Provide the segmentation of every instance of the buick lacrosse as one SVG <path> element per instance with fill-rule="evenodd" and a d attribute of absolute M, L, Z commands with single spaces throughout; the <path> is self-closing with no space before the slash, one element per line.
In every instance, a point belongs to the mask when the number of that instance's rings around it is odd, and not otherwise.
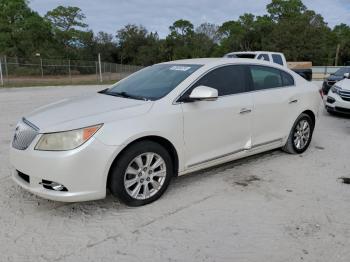
<path fill-rule="evenodd" d="M 91 200 L 104 198 L 107 190 L 127 204 L 133 206 L 143 205 L 158 199 L 167 188 L 172 177 L 185 174 L 272 149 L 281 148 L 288 153 L 301 154 L 307 149 L 311 141 L 321 99 L 317 87 L 286 68 L 272 63 L 247 59 L 215 58 L 182 60 L 153 65 L 135 73 L 107 89 L 92 95 L 58 102 L 38 109 L 22 118 L 16 127 L 10 154 L 11 161 L 14 167 L 13 180 L 25 189 L 47 199 L 70 202 Z"/>

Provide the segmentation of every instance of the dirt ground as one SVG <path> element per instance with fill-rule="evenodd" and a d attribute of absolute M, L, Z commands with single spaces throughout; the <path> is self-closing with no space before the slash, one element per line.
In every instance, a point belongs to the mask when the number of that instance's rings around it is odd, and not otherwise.
<path fill-rule="evenodd" d="M 307 152 L 301 155 L 289 155 L 277 150 L 234 162 L 209 170 L 181 177 L 173 180 L 168 190 L 161 199 L 151 205 L 130 209 L 109 195 L 105 200 L 71 204 L 48 201 L 26 192 L 12 182 L 10 175 L 11 168 L 8 157 L 9 145 L 16 122 L 24 114 L 41 105 L 67 97 L 87 94 L 103 88 L 96 86 L 18 88 L 0 90 L 0 261 L 175 261 L 224 261 L 255 262 L 305 261 L 350 262 L 350 185 L 342 184 L 338 177 L 350 177 L 350 118 L 329 116 L 322 108 L 311 146 Z"/>

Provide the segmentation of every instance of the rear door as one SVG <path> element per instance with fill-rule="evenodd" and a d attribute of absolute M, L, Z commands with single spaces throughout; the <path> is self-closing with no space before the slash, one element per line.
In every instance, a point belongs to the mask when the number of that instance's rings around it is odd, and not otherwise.
<path fill-rule="evenodd" d="M 250 74 L 253 92 L 253 101 L 254 105 L 253 116 L 252 146 L 257 147 L 281 142 L 289 132 L 290 126 L 291 118 L 295 116 L 297 108 L 296 104 L 298 103 L 297 90 L 294 84 L 294 79 L 289 73 L 272 67 L 256 65 L 250 65 Z"/>
<path fill-rule="evenodd" d="M 205 75 L 186 91 L 183 98 L 187 98 L 194 88 L 200 85 L 204 85 L 218 90 L 219 98 L 215 101 L 182 102 L 184 121 L 184 137 L 186 160 L 186 166 L 190 168 L 236 154 L 251 146 L 252 109 L 253 105 L 252 100 L 252 95 L 249 91 L 249 76 L 248 67 L 241 65 L 227 65 L 212 70 Z"/>

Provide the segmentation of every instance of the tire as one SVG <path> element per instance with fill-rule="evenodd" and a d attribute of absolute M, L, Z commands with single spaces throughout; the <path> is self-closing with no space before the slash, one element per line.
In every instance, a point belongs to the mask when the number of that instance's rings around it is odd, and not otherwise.
<path fill-rule="evenodd" d="M 160 198 L 167 188 L 174 173 L 173 163 L 169 153 L 164 147 L 157 143 L 150 141 L 142 141 L 131 145 L 118 158 L 110 174 L 108 184 L 110 190 L 113 195 L 117 197 L 128 206 L 140 206 L 148 204 Z M 148 160 L 151 163 L 147 164 Z"/>
<path fill-rule="evenodd" d="M 315 123 L 313 121 L 309 115 L 303 113 L 298 117 L 293 126 L 291 130 L 287 141 L 285 145 L 282 149 L 284 151 L 291 154 L 300 154 L 306 151 L 309 146 L 311 142 Z M 306 139 L 307 129 L 300 131 L 301 127 L 302 124 L 303 128 L 302 126 L 303 129 L 305 123 L 307 123 L 309 129 L 307 141 Z"/>

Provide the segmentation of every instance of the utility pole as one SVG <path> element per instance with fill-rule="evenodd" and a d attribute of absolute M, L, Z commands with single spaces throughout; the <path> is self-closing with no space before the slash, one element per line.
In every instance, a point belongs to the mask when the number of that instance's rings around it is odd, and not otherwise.
<path fill-rule="evenodd" d="M 337 47 L 335 61 L 335 66 L 338 66 L 339 56 L 340 48 L 340 44 L 338 44 Z"/>
<path fill-rule="evenodd" d="M 4 86 L 3 75 L 2 69 L 2 65 L 1 56 L 0 58 L 0 80 L 1 86 Z"/>
<path fill-rule="evenodd" d="M 102 84 L 103 80 L 102 76 L 101 61 L 101 57 L 99 52 L 98 57 L 99 71 L 100 81 Z"/>

